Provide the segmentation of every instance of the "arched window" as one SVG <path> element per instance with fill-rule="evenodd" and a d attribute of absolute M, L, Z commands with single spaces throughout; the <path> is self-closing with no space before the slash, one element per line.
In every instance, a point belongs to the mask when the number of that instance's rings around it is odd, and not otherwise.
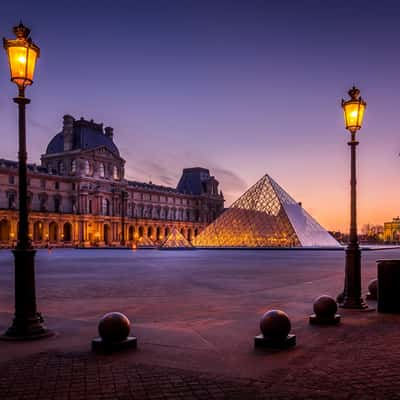
<path fill-rule="evenodd" d="M 5 220 L 0 221 L 0 241 L 8 241 L 10 238 L 10 224 L 7 220 L 3 219 Z"/>
<path fill-rule="evenodd" d="M 75 174 L 76 172 L 77 167 L 77 163 L 75 159 L 71 161 L 71 173 Z"/>
<path fill-rule="evenodd" d="M 118 168 L 119 167 L 115 166 L 113 168 L 113 176 L 114 180 L 119 180 L 119 173 Z"/>
<path fill-rule="evenodd" d="M 68 222 L 64 224 L 63 229 L 63 240 L 66 241 L 72 241 L 72 227 L 71 223 Z"/>
<path fill-rule="evenodd" d="M 42 241 L 43 239 L 43 225 L 41 221 L 38 221 L 34 223 L 33 230 L 33 240 L 36 241 Z"/>
<path fill-rule="evenodd" d="M 57 223 L 53 222 L 52 221 L 49 225 L 49 240 L 50 242 L 54 242 L 58 241 L 58 227 Z"/>
<path fill-rule="evenodd" d="M 88 160 L 85 160 L 84 165 L 84 171 L 85 175 L 88 175 L 86 176 L 90 175 L 90 164 Z"/>
<path fill-rule="evenodd" d="M 99 168 L 99 176 L 102 178 L 106 177 L 105 176 L 105 167 L 103 163 L 100 163 Z"/>
<path fill-rule="evenodd" d="M 130 226 L 128 232 L 128 239 L 129 241 L 133 241 L 134 239 L 134 235 L 135 231 L 134 226 Z"/>

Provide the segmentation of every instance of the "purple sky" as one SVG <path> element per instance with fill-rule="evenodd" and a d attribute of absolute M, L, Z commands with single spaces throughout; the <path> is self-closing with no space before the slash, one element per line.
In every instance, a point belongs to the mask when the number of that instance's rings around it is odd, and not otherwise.
<path fill-rule="evenodd" d="M 52 136 L 61 130 L 62 115 L 68 113 L 78 118 L 82 116 L 115 127 L 115 140 L 127 162 L 127 178 L 176 186 L 182 167 L 207 166 L 220 182 L 228 204 L 264 174 L 268 173 L 328 229 L 348 229 L 349 177 L 348 133 L 344 130 L 340 100 L 352 84 L 358 85 L 368 104 L 364 126 L 359 135 L 359 224 L 384 222 L 400 214 L 400 172 L 398 114 L 400 55 L 400 3 L 396 1 L 327 1 L 305 0 L 283 1 L 128 0 L 66 1 L 4 1 L 1 6 L 0 29 L 3 36 L 12 37 L 10 29 L 21 20 L 32 29 L 32 37 L 42 50 L 34 85 L 27 90 L 32 102 L 28 109 L 30 161 L 37 162 Z M 0 79 L 1 157 L 15 159 L 17 151 L 16 108 L 11 100 L 17 89 L 10 83 L 5 51 L 0 59 Z"/>

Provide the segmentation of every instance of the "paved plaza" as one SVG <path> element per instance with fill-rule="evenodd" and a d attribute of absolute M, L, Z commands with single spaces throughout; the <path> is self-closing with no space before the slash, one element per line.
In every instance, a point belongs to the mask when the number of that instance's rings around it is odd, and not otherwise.
<path fill-rule="evenodd" d="M 56 336 L 46 340 L 24 343 L 0 342 L 0 399 L 271 399 L 400 399 L 400 316 L 374 312 L 341 311 L 344 323 L 336 327 L 318 327 L 307 324 L 314 297 L 323 294 L 335 295 L 343 288 L 344 251 L 279 250 L 261 251 L 195 250 L 191 251 L 123 250 L 81 250 L 55 249 L 50 253 L 43 249 L 36 254 L 38 307 L 44 316 L 47 325 L 57 332 Z M 96 335 L 98 319 L 107 311 L 121 311 L 129 317 L 133 325 L 132 333 L 138 337 L 138 349 L 110 355 L 95 355 L 90 350 L 90 341 Z M 253 338 L 258 332 L 258 322 L 261 315 L 270 308 L 281 308 L 289 314 L 298 345 L 290 351 L 254 351 Z M 13 317 L 13 261 L 11 252 L 3 249 L 0 253 L 0 329 L 5 330 Z M 400 258 L 400 250 L 363 251 L 363 276 L 364 292 L 369 280 L 376 277 L 376 259 Z"/>

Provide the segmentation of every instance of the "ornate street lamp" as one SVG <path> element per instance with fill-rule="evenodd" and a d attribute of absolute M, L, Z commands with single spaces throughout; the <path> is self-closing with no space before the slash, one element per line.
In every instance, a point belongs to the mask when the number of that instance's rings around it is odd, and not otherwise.
<path fill-rule="evenodd" d="M 366 106 L 366 102 L 361 98 L 359 89 L 354 86 L 348 92 L 350 99 L 346 101 L 342 99 L 342 105 L 346 129 L 351 133 L 351 139 L 348 143 L 351 150 L 351 214 L 349 243 L 346 249 L 345 276 L 344 291 L 338 297 L 340 306 L 344 308 L 360 309 L 364 309 L 368 307 L 362 298 L 361 291 L 361 253 L 358 240 L 356 213 L 356 147 L 359 143 L 355 137 L 357 132 L 361 127 Z"/>
<path fill-rule="evenodd" d="M 18 106 L 19 120 L 19 150 L 18 154 L 19 182 L 19 227 L 16 247 L 13 251 L 15 264 L 15 314 L 12 324 L 1 338 L 8 340 L 27 340 L 50 336 L 52 332 L 43 325 L 43 319 L 36 309 L 34 250 L 29 236 L 28 221 L 27 171 L 26 128 L 25 106 L 31 102 L 25 96 L 25 88 L 33 83 L 33 79 L 36 62 L 40 54 L 40 49 L 33 42 L 29 36 L 30 30 L 21 23 L 13 29 L 16 39 L 3 39 L 4 47 L 7 53 L 10 67 L 11 79 L 18 87 L 18 96 L 13 99 Z"/>

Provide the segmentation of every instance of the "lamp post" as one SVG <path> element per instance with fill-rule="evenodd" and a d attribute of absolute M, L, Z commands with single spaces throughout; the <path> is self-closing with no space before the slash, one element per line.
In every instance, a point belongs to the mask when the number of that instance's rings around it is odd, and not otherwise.
<path fill-rule="evenodd" d="M 348 91 L 350 98 L 348 101 L 342 100 L 342 107 L 344 112 L 345 126 L 351 135 L 351 139 L 348 143 L 351 151 L 351 213 L 349 243 L 346 249 L 345 274 L 344 291 L 339 297 L 340 306 L 344 308 L 359 309 L 364 309 L 368 307 L 362 298 L 361 291 L 361 253 L 358 240 L 356 212 L 356 148 L 359 142 L 356 139 L 356 133 L 361 127 L 366 106 L 366 102 L 361 98 L 359 89 L 354 86 Z"/>
<path fill-rule="evenodd" d="M 29 36 L 30 30 L 21 23 L 13 29 L 16 39 L 3 39 L 4 48 L 7 52 L 11 75 L 11 79 L 18 87 L 18 96 L 13 99 L 18 106 L 19 140 L 18 163 L 19 173 L 19 225 L 16 248 L 13 250 L 15 267 L 15 314 L 12 324 L 1 338 L 7 340 L 30 340 L 49 336 L 53 333 L 43 325 L 43 319 L 36 309 L 34 250 L 29 236 L 28 213 L 27 178 L 26 122 L 25 107 L 31 101 L 25 97 L 25 88 L 32 84 L 36 61 L 40 54 L 40 49 L 33 42 Z"/>

